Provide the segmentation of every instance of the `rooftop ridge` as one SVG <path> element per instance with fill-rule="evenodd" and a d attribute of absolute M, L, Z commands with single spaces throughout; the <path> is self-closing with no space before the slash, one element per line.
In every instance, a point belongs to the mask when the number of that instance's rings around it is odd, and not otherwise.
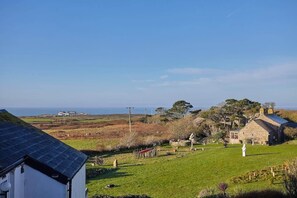
<path fill-rule="evenodd" d="M 61 141 L 51 136 L 45 132 L 23 121 L 5 110 L 0 112 L 0 161 L 0 173 L 13 165 L 17 160 L 26 156 L 28 156 L 33 159 L 28 162 L 34 168 L 36 164 L 43 165 L 50 168 L 68 178 L 72 178 L 83 165 L 87 159 L 86 155 Z M 48 168 L 46 168 L 41 171 L 48 170 Z M 5 147 L 9 146 L 9 148 Z"/>

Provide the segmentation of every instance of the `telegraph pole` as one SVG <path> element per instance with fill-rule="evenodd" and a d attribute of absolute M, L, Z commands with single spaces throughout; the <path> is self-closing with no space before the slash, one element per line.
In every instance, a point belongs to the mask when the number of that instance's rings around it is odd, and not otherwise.
<path fill-rule="evenodd" d="M 132 129 L 131 116 L 131 112 L 133 108 L 134 110 L 134 107 L 127 107 L 129 114 L 129 129 L 130 133 L 132 133 Z"/>

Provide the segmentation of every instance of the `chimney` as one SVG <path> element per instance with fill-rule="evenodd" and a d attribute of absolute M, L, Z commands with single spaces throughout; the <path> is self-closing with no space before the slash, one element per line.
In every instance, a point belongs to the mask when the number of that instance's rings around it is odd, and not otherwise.
<path fill-rule="evenodd" d="M 268 110 L 268 114 L 274 114 L 274 109 L 270 107 Z"/>
<path fill-rule="evenodd" d="M 260 110 L 260 115 L 264 115 L 266 113 L 266 109 L 263 107 L 261 107 Z"/>

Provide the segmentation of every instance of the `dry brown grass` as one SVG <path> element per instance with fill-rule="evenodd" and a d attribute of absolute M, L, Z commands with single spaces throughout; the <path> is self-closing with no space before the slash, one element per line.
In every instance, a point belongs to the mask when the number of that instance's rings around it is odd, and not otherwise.
<path fill-rule="evenodd" d="M 129 134 L 129 127 L 128 122 L 123 115 L 123 117 L 114 117 L 110 116 L 106 117 L 102 116 L 92 116 L 94 117 L 86 116 L 88 117 L 70 118 L 60 118 L 46 119 L 42 120 L 41 118 L 32 119 L 30 120 L 34 120 L 30 123 L 36 127 L 41 129 L 53 136 L 59 139 L 64 140 L 100 140 L 100 145 L 96 145 L 102 150 L 101 146 L 102 147 L 110 147 L 110 139 L 118 145 L 125 145 L 122 141 L 126 139 Z M 150 144 L 167 139 L 168 133 L 167 126 L 163 124 L 151 123 L 144 123 L 139 121 L 140 116 L 136 116 L 132 118 L 132 131 L 135 135 L 133 146 L 142 145 L 146 145 Z M 115 148 L 114 143 L 112 148 Z"/>
<path fill-rule="evenodd" d="M 278 109 L 278 114 L 282 117 L 289 120 L 290 121 L 297 122 L 297 110 L 288 110 L 280 109 L 279 111 Z"/>

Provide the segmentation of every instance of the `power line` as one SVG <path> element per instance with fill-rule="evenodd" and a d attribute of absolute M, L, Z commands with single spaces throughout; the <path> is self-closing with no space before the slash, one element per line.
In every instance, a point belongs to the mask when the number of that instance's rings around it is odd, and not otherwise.
<path fill-rule="evenodd" d="M 129 115 L 129 129 L 130 133 L 132 133 L 132 129 L 131 116 L 132 109 L 134 109 L 134 107 L 127 107 Z"/>

